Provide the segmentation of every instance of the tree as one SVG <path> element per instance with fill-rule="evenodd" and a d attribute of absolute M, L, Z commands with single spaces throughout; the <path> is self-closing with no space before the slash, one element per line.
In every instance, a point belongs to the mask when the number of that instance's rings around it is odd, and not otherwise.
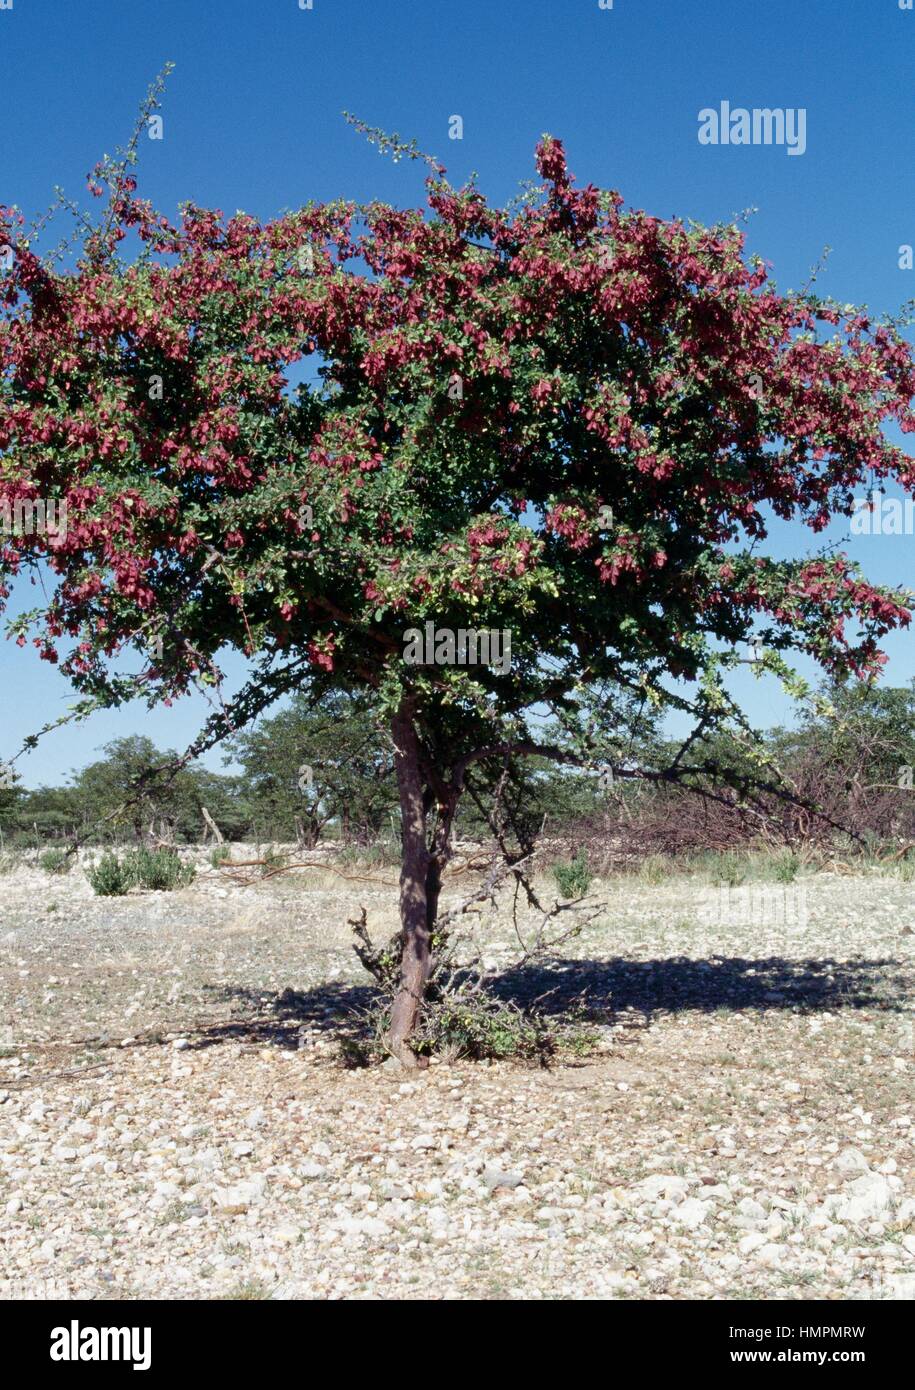
<path fill-rule="evenodd" d="M 391 757 L 378 730 L 378 717 L 364 699 L 341 691 L 330 691 L 316 705 L 302 692 L 293 697 L 290 707 L 229 743 L 229 751 L 243 765 L 243 781 L 254 812 L 265 826 L 291 833 L 298 822 L 302 828 L 308 848 L 315 846 L 325 825 L 336 821 L 344 840 L 366 844 L 376 836 L 398 804 Z"/>
<path fill-rule="evenodd" d="M 700 227 L 625 209 L 620 195 L 574 184 L 560 141 L 545 136 L 535 151 L 540 184 L 512 208 L 492 208 L 473 184 L 455 190 L 431 159 L 426 210 L 315 203 L 266 223 L 186 205 L 177 224 L 136 196 L 132 149 L 96 168 L 89 186 L 107 202 L 72 264 L 40 257 L 10 209 L 1 236 L 13 249 L 0 328 L 0 498 L 66 502 L 66 531 L 7 534 L 1 563 L 12 576 L 42 564 L 56 580 L 48 603 L 11 623 L 16 636 L 59 665 L 90 706 L 134 697 L 172 700 L 197 681 L 220 697 L 219 653 L 233 647 L 252 658 L 251 679 L 236 699 L 215 709 L 201 743 L 237 729 L 289 689 L 369 691 L 388 718 L 402 820 L 401 983 L 393 1004 L 389 1046 L 405 1065 L 416 1065 L 409 1043 L 431 968 L 431 941 L 456 809 L 472 768 L 528 755 L 588 761 L 585 693 L 612 681 L 649 703 L 689 710 L 703 730 L 733 714 L 724 679 L 751 635 L 762 644 L 765 666 L 791 680 L 785 652 L 811 653 L 831 675 L 877 670 L 881 636 L 910 619 L 907 594 L 873 587 L 841 552 L 784 560 L 762 554 L 771 513 L 821 531 L 834 513 L 851 514 L 854 488 L 892 478 L 912 488 L 912 460 L 883 434 L 887 421 L 912 431 L 913 357 L 897 326 L 810 293 L 778 294 L 736 225 Z M 561 719 L 571 742 L 547 746 L 535 734 L 538 711 Z M 687 781 L 694 774 L 687 742 L 656 780 Z M 288 391 L 287 369 L 312 357 L 321 379 Z M 131 649 L 147 657 L 140 673 L 127 677 L 117 659 Z M 481 633 L 494 635 L 489 664 L 471 663 Z"/>
<path fill-rule="evenodd" d="M 772 736 L 773 754 L 807 798 L 830 810 L 833 816 L 880 841 L 902 833 L 911 840 L 915 826 L 912 802 L 913 767 L 915 763 L 915 684 L 902 688 L 851 681 L 826 683 L 795 729 L 774 729 Z"/>
<path fill-rule="evenodd" d="M 30 790 L 16 787 L 18 795 L 13 803 L 3 804 L 3 794 L 0 792 L 0 825 L 4 832 L 11 832 L 18 838 L 27 837 L 31 839 L 36 833 L 42 839 L 58 836 L 76 834 L 84 814 L 71 787 L 46 787 Z"/>
<path fill-rule="evenodd" d="M 135 735 L 114 740 L 102 749 L 104 756 L 75 774 L 72 795 L 88 828 L 104 821 L 114 832 L 128 825 L 137 841 L 160 828 L 188 842 L 199 839 L 204 828 L 201 807 L 205 805 L 225 833 L 234 838 L 246 828 L 251 811 L 238 801 L 239 781 L 193 766 L 183 766 L 166 782 L 154 775 L 160 767 L 173 765 L 178 755 L 171 750 L 160 751 L 148 737 Z"/>

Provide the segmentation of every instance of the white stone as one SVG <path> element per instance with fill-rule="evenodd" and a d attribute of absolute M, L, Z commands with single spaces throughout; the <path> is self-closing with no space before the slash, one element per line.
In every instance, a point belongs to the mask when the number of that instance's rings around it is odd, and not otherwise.
<path fill-rule="evenodd" d="M 690 1229 L 694 1229 L 703 1223 L 706 1219 L 712 1206 L 710 1202 L 703 1202 L 696 1198 L 687 1198 L 674 1208 L 671 1214 L 671 1219 Z"/>
<path fill-rule="evenodd" d="M 657 1200 L 660 1196 L 664 1195 L 674 1198 L 683 1197 L 687 1193 L 689 1184 L 682 1178 L 674 1175 L 656 1174 L 645 1178 L 636 1183 L 630 1190 L 633 1199 L 637 1201 Z"/>
<path fill-rule="evenodd" d="M 854 1180 L 846 1185 L 846 1199 L 836 1211 L 837 1218 L 841 1221 L 859 1222 L 878 1217 L 885 1213 L 892 1199 L 893 1193 L 890 1181 L 886 1177 L 876 1174 L 868 1174 Z"/>
<path fill-rule="evenodd" d="M 768 1267 L 775 1268 L 781 1264 L 789 1252 L 788 1248 L 785 1244 L 766 1243 L 756 1249 L 755 1256 L 758 1262 Z"/>
<path fill-rule="evenodd" d="M 840 1173 L 849 1176 L 862 1175 L 869 1172 L 869 1164 L 859 1150 L 852 1148 L 846 1148 L 838 1156 L 835 1161 L 835 1166 Z"/>

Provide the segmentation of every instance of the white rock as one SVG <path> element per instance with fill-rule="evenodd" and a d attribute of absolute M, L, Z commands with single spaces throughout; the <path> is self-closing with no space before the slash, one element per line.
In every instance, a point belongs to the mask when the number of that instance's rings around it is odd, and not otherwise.
<path fill-rule="evenodd" d="M 690 1229 L 695 1229 L 705 1221 L 712 1207 L 712 1203 L 700 1201 L 696 1198 L 688 1198 L 676 1206 L 671 1213 L 671 1219 Z"/>
<path fill-rule="evenodd" d="M 846 1148 L 838 1156 L 835 1161 L 835 1166 L 839 1172 L 850 1177 L 869 1173 L 869 1164 L 862 1154 L 855 1148 Z"/>
<path fill-rule="evenodd" d="M 240 1181 L 223 1188 L 217 1188 L 214 1193 L 214 1198 L 219 1206 L 224 1209 L 238 1211 L 246 1210 L 249 1206 L 262 1200 L 266 1186 L 266 1180 L 260 1175 L 253 1178 Z"/>
<path fill-rule="evenodd" d="M 789 1247 L 783 1244 L 766 1243 L 756 1249 L 755 1254 L 757 1261 L 767 1267 L 776 1268 L 782 1263 L 789 1252 Z"/>
<path fill-rule="evenodd" d="M 346 1235 L 365 1235 L 379 1237 L 386 1235 L 391 1230 L 387 1222 L 379 1218 L 369 1216 L 363 1217 L 356 1217 L 349 1214 L 344 1214 L 334 1223 L 334 1227 Z"/>
<path fill-rule="evenodd" d="M 846 1199 L 836 1211 L 837 1220 L 859 1222 L 879 1217 L 885 1213 L 893 1197 L 893 1191 L 890 1181 L 887 1177 L 876 1174 L 868 1174 L 854 1180 L 846 1185 Z"/>
<path fill-rule="evenodd" d="M 506 1188 L 511 1189 L 519 1187 L 523 1182 L 523 1176 L 516 1172 L 505 1171 L 496 1166 L 491 1166 L 483 1170 L 482 1181 L 491 1191 L 497 1188 Z"/>
<path fill-rule="evenodd" d="M 887 1278 L 878 1296 L 890 1299 L 910 1302 L 915 1300 L 915 1275 L 892 1275 Z"/>
<path fill-rule="evenodd" d="M 657 1200 L 660 1196 L 665 1195 L 674 1198 L 684 1197 L 687 1192 L 689 1184 L 682 1178 L 674 1175 L 656 1174 L 645 1178 L 634 1184 L 630 1191 L 634 1200 L 639 1201 Z"/>
<path fill-rule="evenodd" d="M 379 1191 L 381 1196 L 386 1200 L 403 1200 L 411 1196 L 411 1190 L 406 1184 L 397 1182 L 390 1179 L 385 1179 L 379 1185 Z"/>

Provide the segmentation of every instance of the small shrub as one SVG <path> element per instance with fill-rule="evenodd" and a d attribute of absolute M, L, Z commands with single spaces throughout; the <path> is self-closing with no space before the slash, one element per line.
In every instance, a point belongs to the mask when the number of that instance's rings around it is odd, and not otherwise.
<path fill-rule="evenodd" d="M 776 881 L 780 883 L 790 883 L 795 880 L 802 865 L 801 859 L 795 852 L 786 849 L 780 852 L 773 860 L 771 871 Z"/>
<path fill-rule="evenodd" d="M 424 1000 L 412 1046 L 414 1051 L 425 1056 L 438 1056 L 450 1062 L 460 1059 L 477 1061 L 510 1059 L 522 1063 L 536 1062 L 545 1067 L 557 1051 L 557 1040 L 543 1017 L 534 1010 L 525 1010 L 495 997 L 490 991 L 458 989 Z M 390 1025 L 390 998 L 381 998 L 360 1018 L 363 1025 L 359 1036 L 345 1035 L 340 1039 L 341 1059 L 347 1068 L 376 1064 L 385 1060 L 387 1053 L 384 1041 Z"/>
<path fill-rule="evenodd" d="M 478 1000 L 467 1002 L 445 998 L 434 1009 L 426 1011 L 424 1032 L 432 1035 L 420 1040 L 420 1048 L 456 1059 L 465 1058 L 473 1060 L 516 1058 L 521 1059 L 546 1058 L 555 1049 L 547 1029 L 539 1018 L 495 1001 L 490 1002 L 490 1007 L 481 1007 Z"/>
<path fill-rule="evenodd" d="M 260 867 L 261 876 L 265 876 L 273 870 L 284 868 L 287 862 L 287 856 L 273 846 L 269 846 L 260 856 L 262 863 Z"/>
<path fill-rule="evenodd" d="M 270 1287 L 263 1279 L 253 1278 L 241 1282 L 225 1294 L 218 1295 L 218 1299 L 236 1301 L 263 1301 L 270 1300 L 272 1296 Z"/>
<path fill-rule="evenodd" d="M 176 851 L 168 848 L 150 849 L 142 847 L 128 857 L 126 868 L 133 882 L 146 889 L 156 891 L 167 891 L 186 886 L 193 881 L 196 871 L 192 864 L 185 864 Z"/>
<path fill-rule="evenodd" d="M 658 885 L 668 877 L 672 871 L 672 867 L 664 855 L 653 854 L 648 856 L 639 867 L 638 876 L 642 881 L 652 885 Z"/>
<path fill-rule="evenodd" d="M 562 896 L 569 899 L 581 897 L 585 895 L 591 882 L 591 872 L 586 851 L 580 850 L 573 860 L 563 863 L 558 863 L 552 866 L 553 875 Z"/>
<path fill-rule="evenodd" d="M 357 867 L 369 869 L 384 868 L 400 864 L 399 850 L 384 841 L 370 845 L 344 845 L 337 856 L 337 864 L 346 867 Z"/>
<path fill-rule="evenodd" d="M 730 850 L 717 855 L 710 856 L 709 875 L 712 883 L 717 886 L 725 884 L 731 887 L 735 887 L 744 883 L 747 877 L 748 865 L 745 857 Z"/>
<path fill-rule="evenodd" d="M 72 857 L 66 850 L 58 848 L 49 848 L 40 854 L 38 860 L 39 867 L 51 874 L 61 874 L 69 872 L 72 862 Z"/>
<path fill-rule="evenodd" d="M 227 861 L 230 857 L 230 847 L 224 844 L 217 844 L 211 851 L 209 857 L 209 863 L 215 869 Z"/>
<path fill-rule="evenodd" d="M 175 850 L 163 848 L 153 850 L 144 847 L 127 854 L 121 860 L 113 852 L 106 853 L 97 864 L 87 867 L 86 872 L 94 891 L 99 895 L 110 896 L 123 895 L 134 885 L 153 891 L 167 891 L 188 885 L 196 877 L 194 865 L 184 864 Z"/>
<path fill-rule="evenodd" d="M 126 894 L 132 885 L 132 879 L 128 868 L 114 853 L 108 852 L 103 855 L 97 863 L 87 865 L 85 870 L 87 878 L 95 893 L 100 896 L 117 896 Z"/>

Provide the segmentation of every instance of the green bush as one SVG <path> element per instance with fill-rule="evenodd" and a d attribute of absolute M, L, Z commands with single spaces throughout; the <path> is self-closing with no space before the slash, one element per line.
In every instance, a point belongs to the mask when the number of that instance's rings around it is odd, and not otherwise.
<path fill-rule="evenodd" d="M 166 848 L 152 849 L 142 847 L 128 856 L 125 865 L 132 878 L 133 882 L 146 889 L 156 891 L 167 891 L 186 886 L 193 881 L 196 871 L 192 864 L 184 864 L 176 850 Z"/>
<path fill-rule="evenodd" d="M 771 871 L 776 881 L 782 883 L 790 883 L 795 880 L 802 865 L 801 858 L 791 850 L 785 849 L 774 858 Z"/>
<path fill-rule="evenodd" d="M 51 874 L 60 874 L 68 872 L 72 864 L 72 856 L 65 850 L 58 848 L 49 848 L 41 853 L 38 858 L 39 867 Z"/>
<path fill-rule="evenodd" d="M 123 859 L 111 852 L 104 854 L 97 864 L 86 867 L 87 877 L 96 894 L 106 896 L 124 895 L 134 885 L 153 891 L 166 891 L 186 886 L 194 879 L 196 870 L 193 865 L 183 863 L 176 850 L 164 848 L 156 849 L 140 848 L 125 855 Z"/>
<path fill-rule="evenodd" d="M 726 851 L 721 853 L 711 852 L 707 857 L 709 877 L 715 886 L 725 884 L 731 887 L 739 886 L 746 881 L 749 865 L 745 856 L 731 851 Z"/>
<path fill-rule="evenodd" d="M 126 865 L 114 854 L 109 852 L 103 855 L 97 864 L 86 865 L 86 875 L 95 893 L 101 896 L 117 896 L 126 894 L 132 884 L 132 879 Z"/>
<path fill-rule="evenodd" d="M 215 869 L 230 858 L 230 846 L 223 844 L 217 844 L 211 851 L 209 857 L 209 863 Z"/>
<path fill-rule="evenodd" d="M 379 841 L 370 845 L 346 845 L 341 848 L 336 859 L 337 864 L 346 867 L 370 869 L 380 869 L 399 865 L 400 857 L 398 848 L 385 841 Z"/>
<path fill-rule="evenodd" d="M 548 1064 L 566 1040 L 534 1009 L 526 1010 L 496 997 L 488 990 L 458 989 L 425 999 L 413 1044 L 414 1051 L 425 1056 L 437 1055 L 449 1061 L 464 1059 L 476 1061 L 511 1059 L 518 1062 Z M 344 1035 L 340 1040 L 342 1059 L 347 1067 L 365 1066 L 384 1061 L 387 1055 L 384 1039 L 390 1026 L 390 998 L 382 998 L 362 1017 L 366 1027 L 362 1037 Z M 570 1039 L 566 1047 L 577 1055 L 586 1055 L 593 1047 L 592 1041 L 576 1028 L 574 1038 L 568 1028 Z"/>
<path fill-rule="evenodd" d="M 556 863 L 552 869 L 553 875 L 562 896 L 569 899 L 583 897 L 591 883 L 591 873 L 587 852 L 581 849 L 573 860 L 563 863 Z"/>

